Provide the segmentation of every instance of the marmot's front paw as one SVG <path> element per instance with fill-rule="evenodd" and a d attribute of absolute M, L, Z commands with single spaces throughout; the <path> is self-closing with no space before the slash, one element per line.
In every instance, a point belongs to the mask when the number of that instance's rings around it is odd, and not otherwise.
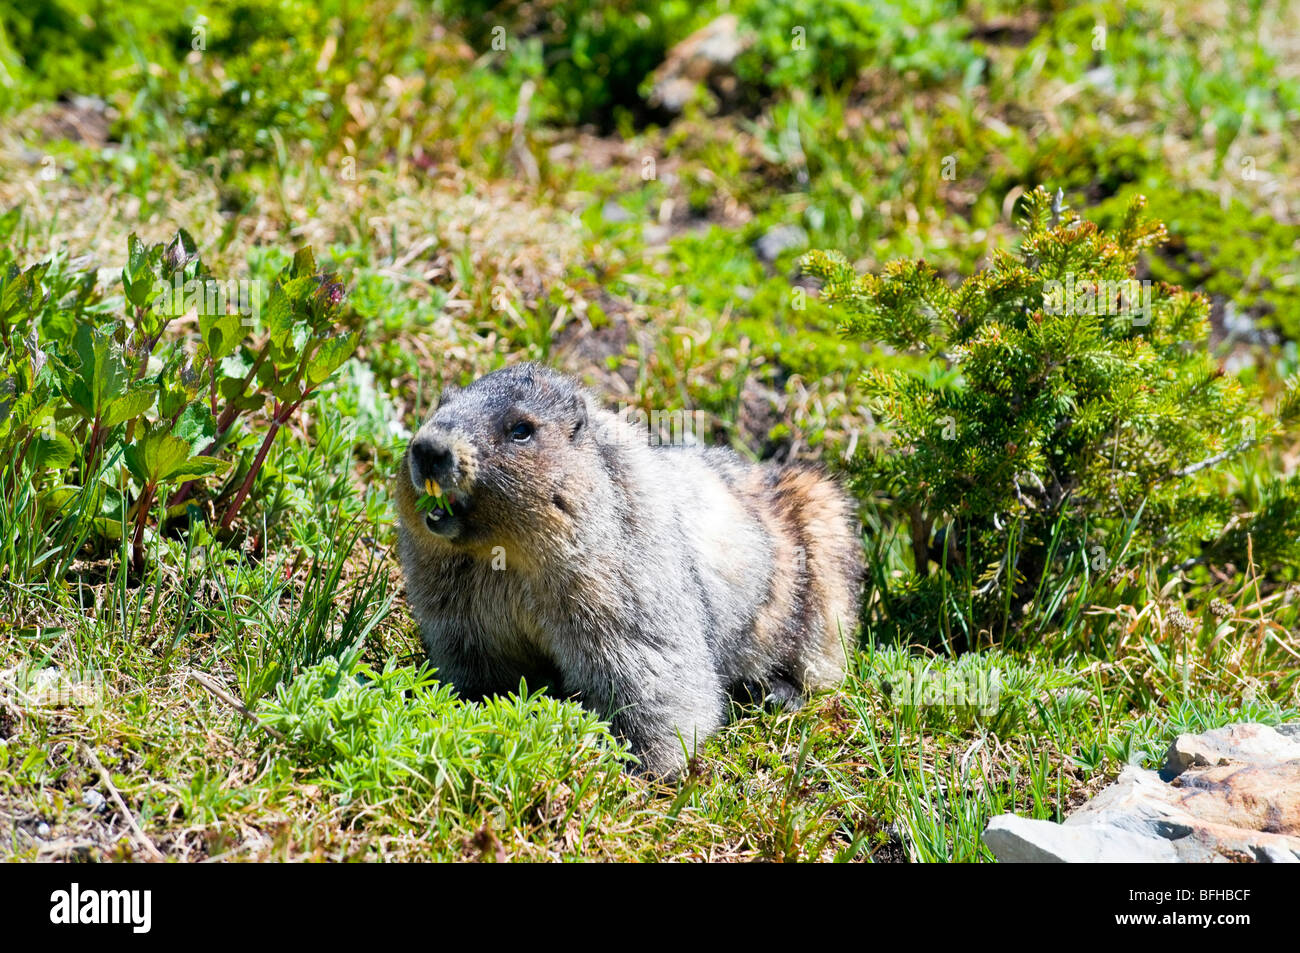
<path fill-rule="evenodd" d="M 743 705 L 761 705 L 773 712 L 784 711 L 792 712 L 801 709 L 806 700 L 804 695 L 792 681 L 778 676 L 770 676 L 763 681 L 749 680 L 743 682 L 733 690 L 733 699 Z"/>
<path fill-rule="evenodd" d="M 782 678 L 774 678 L 769 681 L 768 691 L 763 700 L 765 705 L 769 710 L 778 711 L 794 712 L 802 708 L 805 701 L 804 694 L 792 683 Z"/>

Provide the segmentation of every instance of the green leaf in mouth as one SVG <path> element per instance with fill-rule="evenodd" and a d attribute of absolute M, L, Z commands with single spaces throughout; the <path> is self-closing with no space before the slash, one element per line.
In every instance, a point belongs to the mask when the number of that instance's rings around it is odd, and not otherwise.
<path fill-rule="evenodd" d="M 438 507 L 448 514 L 451 514 L 451 502 L 445 493 L 434 494 L 426 492 L 420 495 L 416 502 L 417 512 L 428 513 Z"/>

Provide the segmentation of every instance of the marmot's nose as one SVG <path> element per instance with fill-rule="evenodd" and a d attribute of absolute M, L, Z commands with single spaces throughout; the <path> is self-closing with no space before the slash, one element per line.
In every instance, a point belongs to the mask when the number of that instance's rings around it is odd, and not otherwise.
<path fill-rule="evenodd" d="M 451 448 L 434 434 L 421 433 L 414 438 L 411 445 L 411 455 L 420 480 L 433 479 L 440 483 L 447 482 L 452 468 L 453 456 Z"/>

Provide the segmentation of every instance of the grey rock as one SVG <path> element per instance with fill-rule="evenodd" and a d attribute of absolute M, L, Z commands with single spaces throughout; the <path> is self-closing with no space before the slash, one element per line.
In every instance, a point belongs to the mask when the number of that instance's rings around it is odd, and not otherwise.
<path fill-rule="evenodd" d="M 631 212 L 615 201 L 609 200 L 602 207 L 602 216 L 606 222 L 613 224 L 624 224 L 634 221 L 635 217 Z"/>
<path fill-rule="evenodd" d="M 1230 342 L 1241 342 L 1252 345 L 1272 346 L 1278 343 L 1278 337 L 1275 331 L 1262 325 L 1251 313 L 1240 312 L 1234 301 L 1216 296 L 1212 301 L 1212 322 L 1217 309 L 1218 319 L 1225 341 Z M 1229 357 L 1237 359 L 1237 363 L 1248 364 L 1254 363 L 1247 357 L 1236 352 Z M 1221 310 L 1214 308 L 1221 303 Z"/>
<path fill-rule="evenodd" d="M 643 241 L 649 246 L 657 246 L 666 244 L 672 233 L 671 229 L 666 226 L 653 223 L 649 223 L 643 226 L 642 233 Z"/>
<path fill-rule="evenodd" d="M 1282 734 L 1274 728 L 1259 724 L 1247 723 L 1230 725 L 1198 734 L 1181 734 L 1172 744 L 1167 754 L 1162 777 L 1169 779 L 1192 767 L 1203 767 L 1236 763 L 1255 764 L 1269 764 L 1300 759 L 1300 741 Z"/>
<path fill-rule="evenodd" d="M 1181 735 L 1171 746 L 1164 771 L 1158 773 L 1129 765 L 1115 782 L 1059 824 L 1004 815 L 992 819 L 983 839 L 1000 861 L 1013 862 L 1300 862 L 1300 743 L 1294 730 L 1280 731 L 1258 724 L 1235 724 L 1203 733 Z"/>
<path fill-rule="evenodd" d="M 792 224 L 775 226 L 759 238 L 754 247 L 757 255 L 762 261 L 772 263 L 784 252 L 806 246 L 809 237 L 802 227 Z"/>
<path fill-rule="evenodd" d="M 725 13 L 674 46 L 654 73 L 649 103 L 675 113 L 685 108 L 703 83 L 727 80 L 723 85 L 734 84 L 735 80 L 730 71 L 732 65 L 753 40 L 741 32 L 738 16 Z"/>
<path fill-rule="evenodd" d="M 993 818 L 983 835 L 984 842 L 1001 862 L 1038 863 L 1096 863 L 1100 862 L 1171 863 L 1180 859 L 1169 841 L 1153 836 L 1144 836 L 1113 825 L 1096 825 L 1070 827 L 1043 820 L 1025 819 L 1011 813 Z"/>
<path fill-rule="evenodd" d="M 106 806 L 106 798 L 94 789 L 88 789 L 83 792 L 82 801 L 85 806 L 91 810 L 97 812 L 103 810 Z"/>
<path fill-rule="evenodd" d="M 86 112 L 106 114 L 110 111 L 109 103 L 100 97 L 91 95 L 75 94 L 70 97 L 70 104 L 72 108 Z"/>
<path fill-rule="evenodd" d="M 1116 79 L 1114 71 L 1110 66 L 1102 66 L 1089 70 L 1084 76 L 1084 82 L 1098 90 L 1109 93 L 1114 91 L 1116 87 Z"/>
<path fill-rule="evenodd" d="M 1294 853 L 1272 845 L 1263 845 L 1256 851 L 1256 861 L 1263 863 L 1300 863 L 1300 858 Z"/>

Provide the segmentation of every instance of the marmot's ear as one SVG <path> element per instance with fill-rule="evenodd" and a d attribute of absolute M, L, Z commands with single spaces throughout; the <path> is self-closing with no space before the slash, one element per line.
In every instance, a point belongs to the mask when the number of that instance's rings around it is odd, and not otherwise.
<path fill-rule="evenodd" d="M 458 394 L 463 389 L 454 383 L 448 383 L 441 389 L 429 410 L 428 415 L 430 417 L 451 398 Z"/>
<path fill-rule="evenodd" d="M 578 393 L 573 397 L 571 439 L 576 441 L 588 423 L 588 411 L 586 394 Z"/>

